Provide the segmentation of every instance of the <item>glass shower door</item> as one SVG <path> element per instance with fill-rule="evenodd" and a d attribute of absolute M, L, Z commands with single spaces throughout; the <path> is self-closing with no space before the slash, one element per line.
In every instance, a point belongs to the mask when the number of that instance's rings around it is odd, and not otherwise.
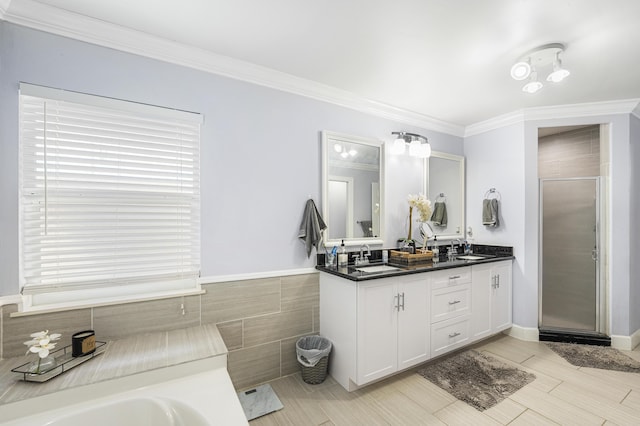
<path fill-rule="evenodd" d="M 589 178 L 557 179 L 544 179 L 540 180 L 541 238 L 541 292 L 539 325 L 541 329 L 562 331 L 590 333 L 600 333 L 600 303 L 598 253 L 599 205 L 599 178 Z"/>

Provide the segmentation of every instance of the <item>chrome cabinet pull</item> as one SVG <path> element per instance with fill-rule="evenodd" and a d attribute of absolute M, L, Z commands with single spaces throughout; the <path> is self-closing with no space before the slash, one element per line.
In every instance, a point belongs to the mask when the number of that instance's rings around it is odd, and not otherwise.
<path fill-rule="evenodd" d="M 394 297 L 394 301 L 395 305 L 394 307 L 398 312 L 399 310 L 399 294 L 396 294 Z"/>
<path fill-rule="evenodd" d="M 454 338 L 460 335 L 460 333 L 459 332 L 455 332 L 453 333 L 448 335 L 450 339 L 451 338 Z"/>
<path fill-rule="evenodd" d="M 404 291 L 401 295 L 402 299 L 402 302 L 401 307 L 404 312 L 405 308 L 405 295 Z"/>
<path fill-rule="evenodd" d="M 459 300 L 456 300 L 448 302 L 450 306 L 451 305 L 454 305 L 462 302 Z"/>
<path fill-rule="evenodd" d="M 454 275 L 456 276 L 449 276 L 449 280 L 459 279 L 462 276 L 458 275 Z"/>
<path fill-rule="evenodd" d="M 497 275 L 496 278 L 496 288 L 500 288 L 500 275 Z"/>

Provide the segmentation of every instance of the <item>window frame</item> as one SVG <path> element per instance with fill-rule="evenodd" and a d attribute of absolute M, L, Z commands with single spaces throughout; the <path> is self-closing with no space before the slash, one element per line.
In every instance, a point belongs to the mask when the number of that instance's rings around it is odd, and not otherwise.
<path fill-rule="evenodd" d="M 23 301 L 22 311 L 34 311 L 70 308 L 81 306 L 92 306 L 138 300 L 144 300 L 192 294 L 199 294 L 203 292 L 199 284 L 200 264 L 200 160 L 199 152 L 200 146 L 200 127 L 203 122 L 203 118 L 201 114 L 111 98 L 52 88 L 25 83 L 20 83 L 19 99 L 20 103 L 20 134 L 19 139 L 20 153 L 19 204 L 20 208 L 19 219 L 19 227 L 20 291 Z M 193 157 L 188 167 L 184 166 L 184 172 L 182 166 L 169 166 L 161 165 L 169 171 L 149 171 L 140 166 L 139 174 L 147 173 L 142 179 L 138 176 L 131 177 L 134 172 L 130 172 L 128 179 L 118 166 L 117 179 L 123 180 L 122 189 L 96 190 L 89 185 L 89 189 L 78 190 L 88 193 L 87 198 L 96 198 L 105 197 L 106 191 L 111 191 L 115 198 L 131 195 L 131 189 L 135 185 L 130 182 L 134 180 L 147 182 L 136 187 L 141 199 L 148 197 L 144 202 L 137 200 L 137 204 L 154 203 L 164 196 L 168 207 L 164 206 L 163 212 L 167 217 L 180 216 L 182 226 L 190 228 L 187 236 L 184 232 L 180 236 L 186 243 L 188 254 L 184 256 L 184 262 L 185 272 L 183 277 L 179 277 L 177 272 L 169 279 L 147 275 L 136 279 L 134 275 L 128 278 L 116 279 L 105 279 L 104 283 L 98 281 L 88 284 L 66 282 L 55 284 L 34 284 L 39 280 L 26 277 L 25 272 L 30 270 L 33 251 L 29 252 L 34 246 L 31 242 L 27 242 L 26 234 L 31 229 L 25 220 L 29 207 L 26 200 L 33 194 L 27 194 L 28 190 L 33 188 L 27 188 L 25 182 L 33 178 L 31 170 L 24 170 L 29 166 L 36 168 L 33 163 L 34 158 L 25 153 L 29 131 L 25 129 L 24 103 L 33 98 L 39 98 L 44 102 L 59 102 L 65 105 L 84 105 L 90 110 L 94 108 L 98 111 L 103 110 L 113 110 L 132 118 L 137 117 L 141 120 L 152 118 L 163 123 L 178 123 L 196 132 L 188 137 L 190 141 L 169 142 L 181 147 L 185 144 L 193 149 Z M 185 176 L 181 173 L 189 173 L 194 185 L 192 189 L 181 189 L 179 183 L 173 183 L 170 179 L 166 189 L 145 190 L 146 185 L 153 185 L 156 179 L 162 179 L 165 173 L 169 176 Z M 44 177 L 39 184 L 43 192 L 36 195 L 40 197 L 44 196 L 44 214 L 36 213 L 39 221 L 43 217 L 50 217 L 56 215 L 48 213 L 47 208 L 54 203 L 46 198 L 54 198 L 51 194 L 56 191 L 47 188 L 47 183 L 41 183 L 55 180 L 55 178 Z M 44 176 L 54 175 L 46 170 L 49 159 L 47 151 L 47 140 L 49 129 L 45 128 L 44 132 L 40 137 L 43 141 L 41 151 L 42 165 L 39 169 L 44 169 Z M 109 154 L 95 154 L 95 159 L 88 160 L 89 165 L 87 169 L 103 163 Z M 185 206 L 190 198 L 190 203 L 185 214 L 166 212 L 173 209 L 180 210 L 170 203 L 180 203 Z M 43 250 L 36 251 L 34 264 L 42 264 Z M 99 172 L 92 172 L 99 177 L 94 181 L 104 185 L 105 175 Z M 156 231 L 161 232 L 166 228 L 173 230 L 176 225 L 167 226 L 165 221 L 162 226 L 158 225 Z M 86 184 L 81 178 L 92 175 L 90 170 L 80 176 L 80 185 Z M 150 212 L 140 207 L 139 218 Z M 108 252 L 113 254 L 117 249 L 103 249 L 106 257 Z M 156 263 L 158 268 L 163 266 L 168 269 L 172 267 L 164 263 Z M 139 143 L 138 147 L 147 142 L 144 138 L 133 143 Z M 106 128 L 99 128 L 97 132 L 105 130 L 105 134 L 114 129 Z M 107 216 L 106 224 L 112 224 L 116 221 Z M 115 130 L 111 140 L 120 141 Z M 169 257 L 178 257 L 171 247 Z M 63 246 L 59 245 L 54 253 L 60 253 Z M 138 164 L 135 159 L 130 162 L 137 168 Z M 182 155 L 187 156 L 192 154 L 177 153 L 176 157 Z M 153 250 L 136 248 L 129 249 L 133 251 L 140 250 Z M 63 166 L 70 169 L 78 164 Z M 37 232 L 43 235 L 43 231 L 36 228 Z M 126 145 L 133 145 L 128 139 Z M 121 124 L 113 124 L 115 129 Z M 57 140 L 63 140 L 63 136 L 59 136 Z M 155 270 L 146 274 L 155 274 Z M 91 264 L 86 259 L 84 264 Z M 94 137 L 93 133 L 86 138 Z M 152 226 L 149 232 L 154 233 Z M 71 159 L 68 164 L 76 161 Z M 87 279 L 92 275 L 88 272 Z M 76 160 L 79 163 L 86 160 Z M 82 170 L 85 166 L 77 167 Z M 140 156 L 144 161 L 144 154 Z M 159 170 L 160 166 L 153 166 Z M 49 114 L 45 109 L 44 114 Z M 63 122 L 67 117 L 62 117 Z M 60 244 L 59 241 L 52 244 Z M 60 264 L 66 263 L 60 260 Z M 62 163 L 64 159 L 57 162 Z"/>

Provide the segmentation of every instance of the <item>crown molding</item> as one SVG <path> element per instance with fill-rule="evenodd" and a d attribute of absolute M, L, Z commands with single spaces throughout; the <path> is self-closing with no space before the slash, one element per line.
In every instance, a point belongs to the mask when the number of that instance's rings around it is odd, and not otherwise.
<path fill-rule="evenodd" d="M 333 104 L 401 123 L 462 137 L 464 133 L 464 127 L 428 116 L 364 98 L 350 92 L 257 65 L 216 54 L 215 53 L 98 20 L 30 0 L 0 0 L 0 12 L 6 21 L 31 28 L 82 41 L 227 77 Z M 4 4 L 5 12 L 1 9 Z"/>
<path fill-rule="evenodd" d="M 529 121 L 583 117 L 598 116 L 621 114 L 632 114 L 638 116 L 640 113 L 640 99 L 627 99 L 625 100 L 609 101 L 541 107 L 526 108 L 515 112 L 499 116 L 491 119 L 467 126 L 464 137 L 468 137 L 513 124 Z"/>
<path fill-rule="evenodd" d="M 525 119 L 525 109 L 515 111 L 505 114 L 467 126 L 465 130 L 464 138 L 468 137 L 511 125 L 522 123 Z"/>
<path fill-rule="evenodd" d="M 8 9 L 11 2 L 11 0 L 0 0 L 0 20 L 4 20 L 5 19 L 5 15 Z"/>

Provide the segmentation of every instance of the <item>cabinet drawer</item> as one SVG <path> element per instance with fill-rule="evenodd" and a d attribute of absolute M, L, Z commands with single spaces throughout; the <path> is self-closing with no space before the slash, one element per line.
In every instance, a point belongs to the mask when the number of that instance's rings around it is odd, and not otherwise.
<path fill-rule="evenodd" d="M 431 334 L 431 355 L 434 357 L 465 345 L 470 341 L 470 315 L 465 316 L 446 321 L 443 321 L 432 325 Z"/>
<path fill-rule="evenodd" d="M 432 289 L 443 288 L 463 284 L 471 284 L 471 267 L 462 267 L 439 271 L 430 273 L 431 287 Z"/>
<path fill-rule="evenodd" d="M 431 321 L 432 323 L 458 317 L 463 315 L 470 314 L 471 310 L 470 300 L 471 300 L 471 284 L 462 284 L 451 287 L 432 289 L 431 294 Z"/>

